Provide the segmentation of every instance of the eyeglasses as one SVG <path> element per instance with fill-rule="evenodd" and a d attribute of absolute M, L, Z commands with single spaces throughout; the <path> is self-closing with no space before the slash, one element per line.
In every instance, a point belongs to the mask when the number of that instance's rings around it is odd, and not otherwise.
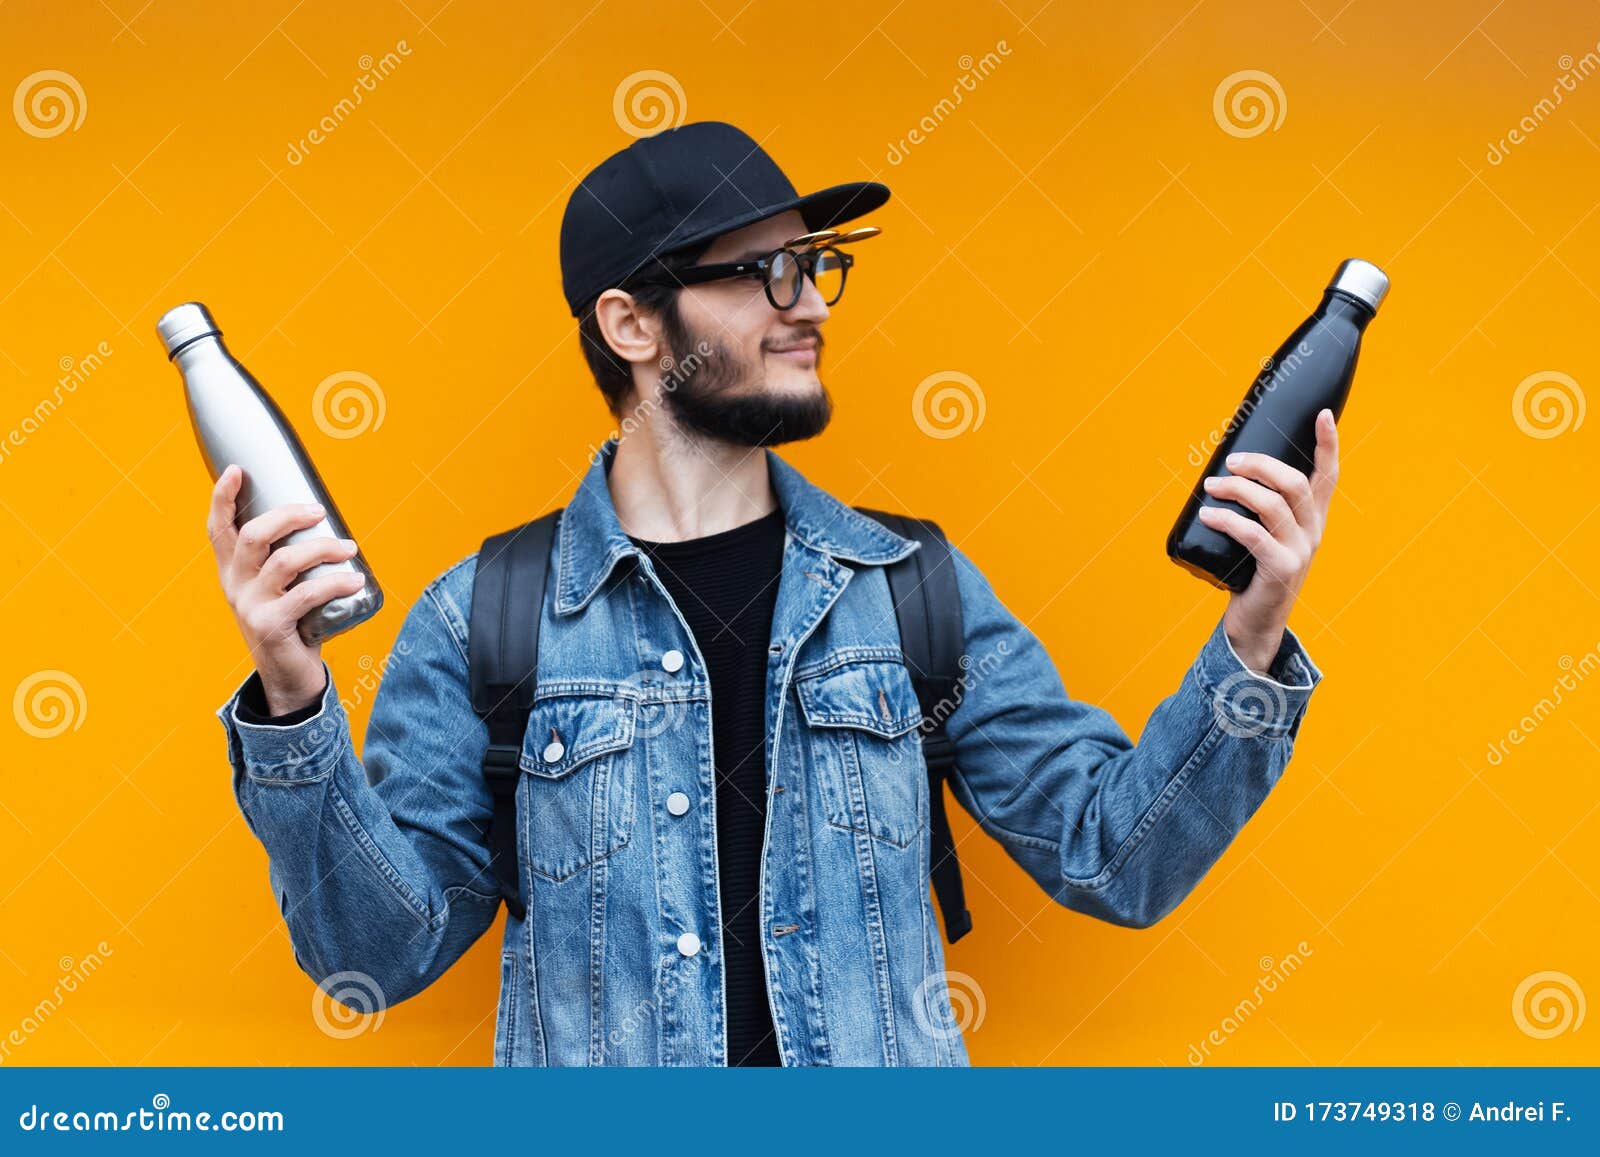
<path fill-rule="evenodd" d="M 832 230 L 813 232 L 791 240 L 762 256 L 742 261 L 696 265 L 660 276 L 633 279 L 633 285 L 651 281 L 662 283 L 674 281 L 684 286 L 731 278 L 750 278 L 760 280 L 770 304 L 777 310 L 788 310 L 797 304 L 803 290 L 803 278 L 809 277 L 828 306 L 841 299 L 848 271 L 854 265 L 854 256 L 836 247 L 841 244 L 866 239 L 882 231 L 876 227 L 864 227 L 845 234 Z"/>

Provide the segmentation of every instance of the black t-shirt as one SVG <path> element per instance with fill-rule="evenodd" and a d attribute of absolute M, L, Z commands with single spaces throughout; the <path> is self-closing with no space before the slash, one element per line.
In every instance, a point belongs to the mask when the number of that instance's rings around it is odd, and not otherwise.
<path fill-rule="evenodd" d="M 781 569 L 785 524 L 781 508 L 763 517 L 721 533 L 679 542 L 655 543 L 632 539 L 652 557 L 657 573 L 688 623 L 707 666 L 712 690 L 712 719 L 716 787 L 715 810 L 728 1022 L 728 1065 L 780 1065 L 768 999 L 763 955 L 759 884 L 766 815 L 765 700 L 768 649 Z"/>
<path fill-rule="evenodd" d="M 781 568 L 785 525 L 781 508 L 724 532 L 686 541 L 662 543 L 631 539 L 652 558 L 658 575 L 690 627 L 707 667 L 712 689 L 712 716 L 716 790 L 715 807 L 728 1024 L 728 1065 L 777 1065 L 781 1063 L 767 996 L 759 895 L 760 864 L 766 820 L 765 699 L 767 654 Z M 321 707 L 321 698 L 296 712 L 270 717 L 257 674 L 253 674 L 242 690 L 237 714 L 246 722 L 289 726 L 310 719 Z"/>
<path fill-rule="evenodd" d="M 327 689 L 327 677 L 319 696 L 305 707 L 279 716 L 272 716 L 265 698 L 259 672 L 254 671 L 240 690 L 237 714 L 240 720 L 246 723 L 290 726 L 309 720 L 318 713 Z"/>

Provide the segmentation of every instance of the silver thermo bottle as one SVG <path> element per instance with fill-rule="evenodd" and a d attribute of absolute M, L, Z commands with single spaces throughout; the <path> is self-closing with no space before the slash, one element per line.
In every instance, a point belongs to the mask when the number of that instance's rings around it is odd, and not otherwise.
<path fill-rule="evenodd" d="M 231 463 L 244 471 L 236 511 L 236 528 L 270 509 L 287 504 L 319 503 L 327 513 L 315 526 L 292 531 L 272 548 L 321 536 L 351 538 L 348 528 L 290 422 L 254 377 L 229 353 L 207 308 L 195 301 L 170 309 L 156 325 L 170 359 L 182 375 L 192 427 L 213 483 Z M 366 587 L 352 595 L 337 597 L 303 615 L 298 624 L 299 636 L 311 646 L 345 631 L 373 616 L 383 605 L 383 592 L 360 551 L 353 558 L 308 567 L 291 585 L 330 573 L 356 571 L 364 575 Z"/>

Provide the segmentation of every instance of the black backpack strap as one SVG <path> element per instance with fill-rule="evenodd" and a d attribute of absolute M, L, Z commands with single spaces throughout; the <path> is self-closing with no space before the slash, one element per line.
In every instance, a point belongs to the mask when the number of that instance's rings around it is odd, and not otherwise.
<path fill-rule="evenodd" d="M 470 617 L 468 652 L 472 706 L 488 725 L 489 741 L 483 759 L 483 772 L 494 801 L 489 831 L 490 865 L 509 909 L 520 919 L 525 916 L 517 858 L 515 801 L 523 739 L 534 698 L 540 626 L 552 539 L 561 513 L 558 509 L 519 527 L 491 536 L 484 541 L 477 558 Z"/>
<path fill-rule="evenodd" d="M 954 706 L 964 653 L 964 630 L 955 561 L 943 531 L 931 521 L 859 507 L 855 508 L 903 536 L 921 542 L 922 548 L 885 568 L 898 621 L 902 648 L 924 717 L 922 744 L 929 775 L 933 887 L 943 913 L 947 940 L 952 944 L 972 929 L 972 920 L 966 905 L 960 866 L 946 810 L 944 783 L 955 764 L 954 747 L 944 723 Z"/>

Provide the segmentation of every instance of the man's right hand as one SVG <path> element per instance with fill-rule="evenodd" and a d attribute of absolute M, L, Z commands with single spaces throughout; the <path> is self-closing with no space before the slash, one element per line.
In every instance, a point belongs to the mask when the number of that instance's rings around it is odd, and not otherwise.
<path fill-rule="evenodd" d="M 224 594 L 259 672 L 267 704 L 274 715 L 286 714 L 319 700 L 326 687 L 319 645 L 307 645 L 298 634 L 298 621 L 310 611 L 335 598 L 355 594 L 366 584 L 361 573 L 332 574 L 289 586 L 301 572 L 317 564 L 348 559 L 356 555 L 355 541 L 325 536 L 272 549 L 273 545 L 294 531 L 316 525 L 326 516 L 322 507 L 309 504 L 290 504 L 272 508 L 236 529 L 237 498 L 243 479 L 243 469 L 232 463 L 220 475 L 213 490 L 206 529 L 215 553 Z"/>

